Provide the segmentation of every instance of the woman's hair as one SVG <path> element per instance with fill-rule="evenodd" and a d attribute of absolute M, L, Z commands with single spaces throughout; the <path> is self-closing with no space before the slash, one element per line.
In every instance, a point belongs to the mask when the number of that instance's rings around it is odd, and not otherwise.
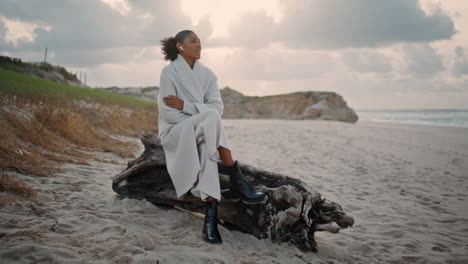
<path fill-rule="evenodd" d="M 164 53 L 164 59 L 173 61 L 176 59 L 179 52 L 177 49 L 176 44 L 177 42 L 183 43 L 186 38 L 194 31 L 191 30 L 184 30 L 177 33 L 175 37 L 168 37 L 161 40 L 162 50 L 163 55 Z"/>

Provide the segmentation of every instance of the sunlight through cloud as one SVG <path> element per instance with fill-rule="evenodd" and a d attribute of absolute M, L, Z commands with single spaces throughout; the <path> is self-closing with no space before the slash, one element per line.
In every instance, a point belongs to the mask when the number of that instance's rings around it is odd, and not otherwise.
<path fill-rule="evenodd" d="M 14 47 L 18 46 L 20 42 L 34 42 L 36 38 L 35 30 L 39 28 L 49 31 L 53 28 L 51 26 L 43 23 L 37 23 L 24 21 L 7 19 L 6 17 L 0 16 L 0 22 L 3 22 L 6 28 L 6 30 L 4 38 L 5 42 L 10 42 Z"/>

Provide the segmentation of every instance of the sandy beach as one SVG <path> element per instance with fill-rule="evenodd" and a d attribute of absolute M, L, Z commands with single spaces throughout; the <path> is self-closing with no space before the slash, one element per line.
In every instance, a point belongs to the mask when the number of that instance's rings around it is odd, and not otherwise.
<path fill-rule="evenodd" d="M 109 153 L 97 153 L 101 158 L 116 160 L 117 164 L 89 161 L 90 165 L 64 164 L 65 172 L 49 178 L 10 173 L 38 190 L 37 203 L 18 201 L 0 206 L 0 263 L 240 263 L 468 263 L 468 208 L 467 204 L 468 186 L 468 128 L 365 122 L 351 123 L 305 120 L 223 120 L 234 158 L 241 162 L 301 179 L 321 193 L 323 197 L 341 204 L 347 214 L 355 217 L 356 225 L 337 234 L 317 233 L 318 253 L 305 253 L 285 243 L 279 244 L 220 227 L 223 245 L 210 245 L 201 240 L 202 220 L 190 214 L 172 209 L 157 207 L 146 201 L 117 198 L 111 187 L 112 178 L 126 167 L 126 160 Z"/>

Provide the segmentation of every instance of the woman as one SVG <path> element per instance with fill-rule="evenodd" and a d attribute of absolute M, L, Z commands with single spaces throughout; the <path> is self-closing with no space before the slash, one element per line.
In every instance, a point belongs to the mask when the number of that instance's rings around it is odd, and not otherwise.
<path fill-rule="evenodd" d="M 217 78 L 211 70 L 204 66 L 199 61 L 201 54 L 201 44 L 199 38 L 193 31 L 183 30 L 175 36 L 161 40 L 163 55 L 172 62 L 163 68 L 160 79 L 160 89 L 158 97 L 159 119 L 158 117 L 159 133 L 166 157 L 167 168 L 178 197 L 182 197 L 188 194 L 189 192 L 205 201 L 206 211 L 202 236 L 205 241 L 218 244 L 222 242 L 217 226 L 217 201 L 221 199 L 221 194 L 218 171 L 218 161 L 226 165 L 230 180 L 230 190 L 238 195 L 244 203 L 258 203 L 263 201 L 266 197 L 265 193 L 257 192 L 246 182 L 237 162 L 233 160 L 227 139 L 225 135 L 221 117 L 224 107 L 217 84 Z"/>

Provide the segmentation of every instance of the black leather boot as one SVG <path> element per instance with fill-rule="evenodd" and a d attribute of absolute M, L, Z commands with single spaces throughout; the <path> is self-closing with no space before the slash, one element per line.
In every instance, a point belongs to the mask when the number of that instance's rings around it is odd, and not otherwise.
<path fill-rule="evenodd" d="M 237 159 L 234 164 L 235 165 L 230 166 L 226 166 L 226 172 L 230 178 L 230 190 L 235 193 L 239 195 L 241 199 L 244 203 L 251 204 L 262 203 L 266 199 L 266 194 L 260 192 L 256 192 L 250 184 L 246 182 L 245 178 L 242 172 L 239 167 Z"/>
<path fill-rule="evenodd" d="M 212 244 L 220 244 L 223 242 L 222 241 L 221 237 L 217 228 L 218 221 L 217 216 L 217 200 L 215 199 L 210 200 L 212 201 L 206 201 L 206 209 L 202 236 L 205 241 Z"/>

